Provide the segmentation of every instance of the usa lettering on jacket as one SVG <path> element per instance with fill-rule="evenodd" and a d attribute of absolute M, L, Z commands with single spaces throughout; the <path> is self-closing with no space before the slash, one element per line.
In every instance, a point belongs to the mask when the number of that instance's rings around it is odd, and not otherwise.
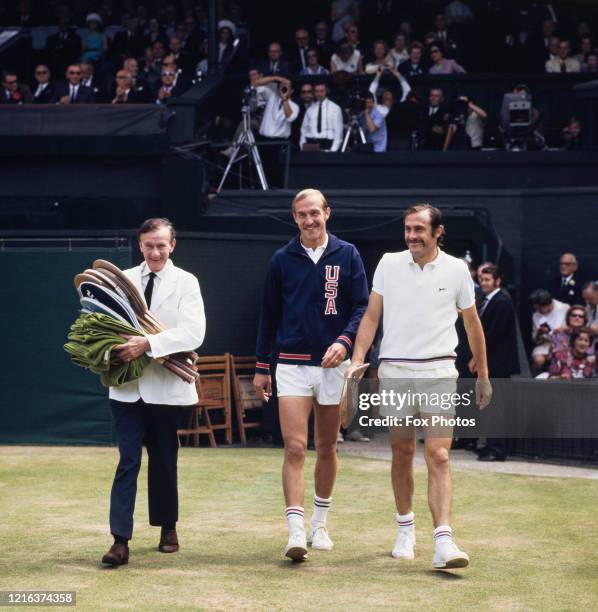
<path fill-rule="evenodd" d="M 338 293 L 338 283 L 340 275 L 340 266 L 336 265 L 332 266 L 327 264 L 325 267 L 325 297 L 327 300 L 324 315 L 337 315 L 336 300 Z"/>

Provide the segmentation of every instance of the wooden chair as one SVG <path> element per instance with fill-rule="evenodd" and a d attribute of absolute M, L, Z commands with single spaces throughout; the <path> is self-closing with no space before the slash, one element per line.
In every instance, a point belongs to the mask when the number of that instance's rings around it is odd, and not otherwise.
<path fill-rule="evenodd" d="M 192 434 L 193 437 L 193 447 L 200 447 L 200 435 L 204 434 L 208 436 L 210 447 L 214 448 L 217 446 L 212 427 L 208 411 L 206 409 L 206 401 L 199 398 L 198 402 L 192 407 L 187 427 L 188 428 L 176 430 L 179 437 L 179 447 L 180 445 L 180 436 L 185 435 L 187 442 Z M 205 424 L 201 425 L 202 415 Z M 198 386 L 197 381 L 195 386 Z"/>
<path fill-rule="evenodd" d="M 262 426 L 262 420 L 263 401 L 257 394 L 253 386 L 253 381 L 256 358 L 253 356 L 245 356 L 241 357 L 231 355 L 231 366 L 235 406 L 240 438 L 242 444 L 246 444 L 246 429 L 258 428 Z M 250 411 L 252 417 L 251 420 L 247 420 L 247 411 Z M 259 416 L 259 420 L 255 419 Z"/>
<path fill-rule="evenodd" d="M 212 431 L 224 430 L 226 444 L 232 444 L 232 415 L 230 353 L 225 353 L 224 355 L 206 356 L 200 357 L 197 362 L 199 377 L 197 381 L 198 396 L 207 418 L 211 424 Z"/>

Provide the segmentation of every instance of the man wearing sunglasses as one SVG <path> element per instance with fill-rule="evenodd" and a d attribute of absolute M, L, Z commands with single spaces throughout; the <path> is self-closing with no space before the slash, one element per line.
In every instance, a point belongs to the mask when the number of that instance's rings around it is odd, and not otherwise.
<path fill-rule="evenodd" d="M 28 86 L 19 83 L 16 73 L 7 70 L 2 72 L 2 92 L 0 96 L 0 104 L 21 104 L 30 103 L 32 100 L 31 92 Z"/>
<path fill-rule="evenodd" d="M 74 104 L 95 103 L 95 92 L 91 88 L 81 84 L 82 72 L 80 64 L 72 64 L 67 68 L 66 75 L 66 82 L 57 85 L 53 96 L 51 102 L 62 104 Z"/>
<path fill-rule="evenodd" d="M 51 75 L 48 65 L 41 64 L 35 67 L 34 74 L 35 81 L 34 83 L 33 104 L 49 104 L 55 92 L 55 86 L 50 81 Z"/>
<path fill-rule="evenodd" d="M 299 98 L 297 101 L 299 108 L 299 113 L 296 120 L 291 124 L 291 139 L 298 148 L 301 134 L 301 128 L 306 111 L 314 103 L 314 89 L 312 83 L 302 83 L 299 92 Z"/>
<path fill-rule="evenodd" d="M 165 104 L 168 99 L 178 97 L 184 93 L 185 89 L 181 83 L 177 79 L 178 74 L 176 64 L 169 64 L 162 67 L 161 78 L 155 93 L 155 102 L 158 104 Z"/>

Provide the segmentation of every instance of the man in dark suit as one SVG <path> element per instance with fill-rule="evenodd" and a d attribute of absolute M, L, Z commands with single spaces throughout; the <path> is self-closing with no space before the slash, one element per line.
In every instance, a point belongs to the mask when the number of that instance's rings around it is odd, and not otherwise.
<path fill-rule="evenodd" d="M 294 74 L 299 74 L 303 69 L 307 67 L 307 53 L 310 46 L 310 41 L 309 32 L 305 29 L 298 29 L 295 33 L 295 45 L 292 46 L 289 55 L 291 66 Z"/>
<path fill-rule="evenodd" d="M 138 26 L 138 21 L 136 17 L 130 17 L 127 21 L 127 31 L 116 32 L 111 47 L 111 52 L 113 57 L 117 63 L 121 63 L 126 57 L 133 57 L 138 58 L 142 56 L 144 52 L 145 42 L 144 37 Z"/>
<path fill-rule="evenodd" d="M 55 91 L 55 86 L 50 81 L 51 74 L 48 65 L 40 64 L 36 66 L 34 73 L 35 81 L 33 89 L 33 103 L 38 104 L 47 104 L 51 101 Z"/>
<path fill-rule="evenodd" d="M 321 21 L 316 24 L 314 30 L 315 34 L 312 46 L 314 48 L 318 51 L 318 55 L 321 65 L 329 69 L 330 58 L 334 52 L 334 46 L 329 37 L 329 32 L 328 25 L 325 21 Z"/>
<path fill-rule="evenodd" d="M 495 265 L 488 265 L 483 268 L 478 276 L 478 281 L 484 296 L 484 300 L 479 308 L 479 314 L 485 337 L 489 375 L 491 379 L 507 379 L 519 370 L 518 361 L 516 330 L 516 316 L 514 304 L 506 292 L 501 289 L 502 281 L 499 271 Z M 478 450 L 478 459 L 482 461 L 504 461 L 507 454 L 507 440 L 489 437 L 485 448 Z M 475 362 L 472 357 L 469 363 L 469 369 L 473 374 L 476 370 Z M 500 410 L 500 403 L 495 400 L 495 410 Z"/>
<path fill-rule="evenodd" d="M 444 57 L 455 59 L 457 56 L 459 47 L 455 33 L 449 28 L 446 17 L 443 13 L 440 13 L 435 16 L 434 23 L 434 33 L 436 42 L 443 52 Z"/>
<path fill-rule="evenodd" d="M 72 104 L 95 103 L 95 94 L 92 89 L 81 84 L 81 80 L 82 72 L 79 64 L 72 64 L 67 68 L 66 75 L 66 82 L 57 85 L 53 96 L 51 102 L 62 104 Z"/>
<path fill-rule="evenodd" d="M 182 81 L 178 78 L 176 65 L 163 70 L 161 74 L 161 79 L 155 91 L 154 98 L 155 103 L 165 104 L 169 98 L 175 98 L 180 96 L 188 89 L 183 85 Z"/>
<path fill-rule="evenodd" d="M 301 128 L 306 111 L 314 103 L 314 94 L 313 85 L 310 83 L 301 83 L 300 94 L 298 102 L 297 102 L 300 110 L 296 120 L 291 123 L 291 140 L 298 148 L 301 134 Z"/>
<path fill-rule="evenodd" d="M 58 25 L 59 33 L 47 37 L 46 46 L 47 55 L 51 69 L 54 74 L 63 74 L 68 65 L 76 61 L 80 58 L 82 51 L 82 40 L 71 28 L 68 18 L 61 18 Z"/>
<path fill-rule="evenodd" d="M 282 58 L 282 49 L 280 43 L 276 42 L 272 42 L 269 46 L 268 51 L 268 60 L 260 62 L 258 68 L 263 75 L 264 76 L 281 76 L 286 78 L 290 77 L 292 72 L 290 63 L 286 59 Z"/>
<path fill-rule="evenodd" d="M 116 86 L 115 93 L 111 101 L 112 104 L 141 104 L 147 102 L 147 99 L 142 92 L 137 91 L 133 85 L 133 79 L 130 73 L 123 69 L 120 69 L 116 75 Z"/>
<path fill-rule="evenodd" d="M 2 72 L 2 91 L 0 97 L 0 104 L 26 104 L 32 102 L 32 95 L 28 86 L 18 82 L 18 78 L 15 72 L 7 70 Z"/>
<path fill-rule="evenodd" d="M 441 150 L 445 139 L 449 114 L 447 107 L 444 102 L 444 98 L 443 91 L 437 87 L 430 90 L 428 104 L 424 109 L 419 124 L 419 131 L 422 138 L 422 144 L 420 148 L 430 150 Z"/>
<path fill-rule="evenodd" d="M 571 305 L 578 304 L 583 304 L 582 291 L 582 283 L 577 275 L 578 263 L 576 256 L 570 252 L 565 252 L 560 256 L 559 267 L 560 275 L 553 280 L 550 290 L 553 297 L 557 300 Z"/>
<path fill-rule="evenodd" d="M 182 42 L 178 37 L 174 36 L 169 39 L 168 53 L 174 60 L 177 66 L 181 69 L 182 73 L 186 77 L 192 77 L 194 68 L 193 57 L 182 48 Z"/>
<path fill-rule="evenodd" d="M 81 76 L 81 85 L 89 88 L 94 91 L 95 103 L 103 103 L 107 102 L 107 94 L 105 84 L 96 76 L 93 63 L 89 62 L 80 62 Z"/>
<path fill-rule="evenodd" d="M 423 75 L 427 73 L 427 67 L 424 62 L 423 57 L 423 44 L 416 42 L 408 46 L 409 58 L 407 61 L 401 63 L 398 68 L 399 73 L 407 79 L 417 76 Z"/>

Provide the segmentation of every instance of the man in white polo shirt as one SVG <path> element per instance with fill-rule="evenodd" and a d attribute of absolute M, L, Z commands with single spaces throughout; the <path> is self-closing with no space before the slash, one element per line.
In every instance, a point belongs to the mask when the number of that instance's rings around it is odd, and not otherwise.
<path fill-rule="evenodd" d="M 259 134 L 262 141 L 266 141 L 271 144 L 259 148 L 270 184 L 276 187 L 282 187 L 282 174 L 279 159 L 279 147 L 272 144 L 278 142 L 283 143 L 291 139 L 291 125 L 297 118 L 299 114 L 299 107 L 291 98 L 293 91 L 291 83 L 288 79 L 278 76 L 268 76 L 254 81 L 254 87 L 260 88 L 263 95 L 266 99 L 266 105 L 259 130 Z"/>
<path fill-rule="evenodd" d="M 405 389 L 407 378 L 413 392 L 455 389 L 454 380 L 458 375 L 454 365 L 458 340 L 454 325 L 461 310 L 470 347 L 477 365 L 476 400 L 481 409 L 488 405 L 491 395 L 483 331 L 476 309 L 472 279 L 464 262 L 445 253 L 439 248 L 444 232 L 440 210 L 428 204 L 416 204 L 406 210 L 404 216 L 406 251 L 385 254 L 377 267 L 367 310 L 359 326 L 352 361 L 346 376 L 363 363 L 382 316 L 384 333 L 380 349 L 379 377 L 384 384 Z M 452 429 L 446 428 L 440 432 L 424 427 L 425 441 L 425 457 L 428 470 L 428 500 L 434 523 L 434 569 L 466 567 L 470 558 L 453 543 L 450 522 L 451 486 L 449 463 Z M 392 553 L 395 558 L 414 559 L 415 519 L 412 509 L 413 486 L 413 458 L 415 451 L 415 432 L 412 428 L 391 428 L 392 466 L 392 481 L 397 510 L 398 534 Z M 440 409 L 421 404 L 409 407 L 406 414 L 421 414 L 438 413 Z M 400 418 L 405 416 L 405 408 L 402 413 L 394 415 Z"/>

